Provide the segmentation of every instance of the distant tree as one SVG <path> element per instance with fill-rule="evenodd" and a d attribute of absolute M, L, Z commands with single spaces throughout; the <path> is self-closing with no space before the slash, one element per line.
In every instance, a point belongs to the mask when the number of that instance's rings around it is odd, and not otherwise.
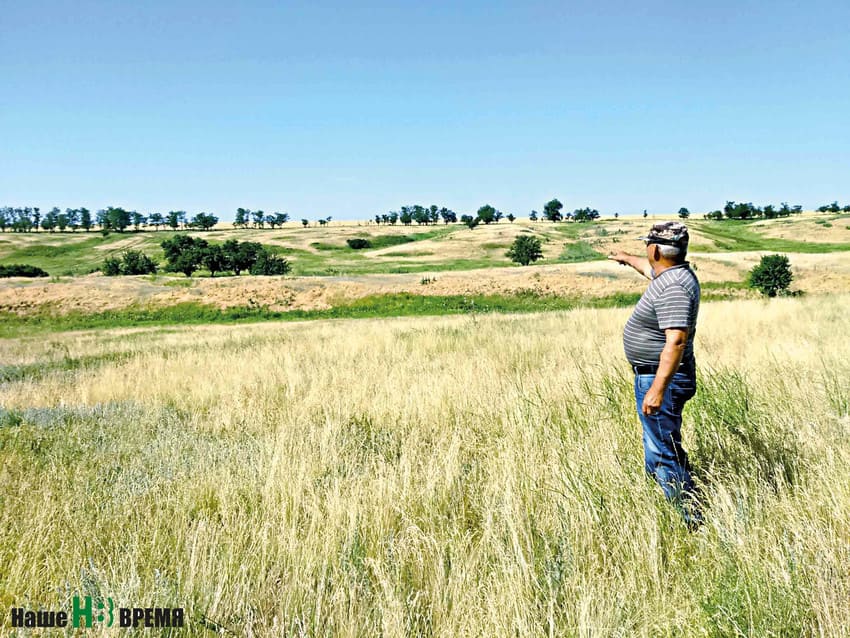
<path fill-rule="evenodd" d="M 846 205 L 842 208 L 842 212 L 849 213 L 850 213 L 850 205 Z"/>
<path fill-rule="evenodd" d="M 478 217 L 473 217 L 470 215 L 461 215 L 461 222 L 467 226 L 471 230 L 475 228 L 479 224 L 480 220 Z"/>
<path fill-rule="evenodd" d="M 131 214 L 132 221 L 135 231 L 139 231 L 141 226 L 146 224 L 147 220 L 145 216 L 135 211 L 132 211 Z"/>
<path fill-rule="evenodd" d="M 346 240 L 347 243 L 350 248 L 357 250 L 369 248 L 371 247 L 371 243 L 367 239 L 361 238 L 351 238 Z"/>
<path fill-rule="evenodd" d="M 201 250 L 201 263 L 210 273 L 211 277 L 214 277 L 216 273 L 226 269 L 228 265 L 228 259 L 221 245 L 217 244 L 213 244 L 207 246 Z"/>
<path fill-rule="evenodd" d="M 328 222 L 324 219 L 319 219 L 317 220 L 320 226 L 325 226 L 327 223 Z"/>
<path fill-rule="evenodd" d="M 561 211 L 564 205 L 557 199 L 552 199 L 544 205 L 543 215 L 544 219 L 554 222 L 561 221 L 562 217 Z"/>
<path fill-rule="evenodd" d="M 60 232 L 64 232 L 66 228 L 67 228 L 69 224 L 69 220 L 67 215 L 63 213 L 59 213 L 56 218 L 56 224 L 60 231 Z"/>
<path fill-rule="evenodd" d="M 5 232 L 6 229 L 11 221 L 8 212 L 8 207 L 0 209 L 0 232 Z"/>
<path fill-rule="evenodd" d="M 161 213 L 153 213 L 149 216 L 148 223 L 155 228 L 155 231 L 165 224 L 165 219 Z"/>
<path fill-rule="evenodd" d="M 486 204 L 478 209 L 477 214 L 478 219 L 486 225 L 488 225 L 494 221 L 495 221 L 497 211 L 492 205 Z"/>
<path fill-rule="evenodd" d="M 281 226 L 289 221 L 289 214 L 285 213 L 275 212 L 274 215 L 275 219 L 275 223 L 279 226 Z"/>
<path fill-rule="evenodd" d="M 41 217 L 40 208 L 35 206 L 33 209 L 33 221 L 36 232 L 37 232 L 40 224 Z"/>
<path fill-rule="evenodd" d="M 265 213 L 261 209 L 256 211 L 251 211 L 251 213 L 255 228 L 256 227 L 263 228 L 264 223 L 265 219 Z"/>
<path fill-rule="evenodd" d="M 453 211 L 445 207 L 441 208 L 439 213 L 443 220 L 444 224 L 455 223 L 457 222 L 457 214 Z"/>
<path fill-rule="evenodd" d="M 511 260 L 526 267 L 529 263 L 536 261 L 542 257 L 541 244 L 539 239 L 530 235 L 520 235 L 515 240 L 506 254 Z"/>
<path fill-rule="evenodd" d="M 269 225 L 270 228 L 274 229 L 277 224 L 277 222 L 276 217 L 272 214 L 267 214 L 264 219 L 264 222 Z"/>
<path fill-rule="evenodd" d="M 131 224 L 131 213 L 128 211 L 120 207 L 107 207 L 105 217 L 106 227 L 111 230 L 122 232 Z"/>
<path fill-rule="evenodd" d="M 717 210 L 708 213 L 704 215 L 705 219 L 719 221 L 723 219 L 723 211 Z"/>
<path fill-rule="evenodd" d="M 582 209 L 577 209 L 570 215 L 574 221 L 581 222 L 594 221 L 600 217 L 598 210 L 587 207 Z"/>
<path fill-rule="evenodd" d="M 750 271 L 748 283 L 750 287 L 758 289 L 765 295 L 769 297 L 774 297 L 778 294 L 786 294 L 793 278 L 788 256 L 775 254 L 762 256 L 760 262 Z"/>
<path fill-rule="evenodd" d="M 643 213 L 643 218 L 646 219 L 648 215 L 647 211 L 645 209 Z"/>
<path fill-rule="evenodd" d="M 307 219 L 302 219 L 301 222 L 303 227 L 307 227 L 309 223 L 309 220 Z"/>
<path fill-rule="evenodd" d="M 391 225 L 396 225 L 399 220 L 399 213 L 395 211 L 393 211 L 388 214 L 389 221 Z"/>
<path fill-rule="evenodd" d="M 246 228 L 248 224 L 250 215 L 250 210 L 245 209 L 240 207 L 241 208 L 237 208 L 233 224 L 234 227 L 240 228 Z"/>
<path fill-rule="evenodd" d="M 508 219 L 510 223 L 513 223 L 515 221 L 516 217 L 511 213 L 510 212 L 507 216 L 507 220 Z"/>
<path fill-rule="evenodd" d="M 399 216 L 399 219 L 403 225 L 407 226 L 411 224 L 413 220 L 412 214 L 406 207 L 402 207 L 402 210 Z"/>
<path fill-rule="evenodd" d="M 180 224 L 181 214 L 182 211 L 171 211 L 167 213 L 166 218 L 168 226 L 173 230 L 177 230 Z"/>
<path fill-rule="evenodd" d="M 434 224 L 438 223 L 440 216 L 439 209 L 437 205 L 432 204 L 429 208 L 430 223 Z"/>
<path fill-rule="evenodd" d="M 257 259 L 259 254 L 262 250 L 262 245 L 256 242 L 241 242 L 231 239 L 226 241 L 221 245 L 227 262 L 224 269 L 233 271 L 238 276 L 243 271 L 249 271 Z"/>
<path fill-rule="evenodd" d="M 195 215 L 190 223 L 190 226 L 204 230 L 210 230 L 219 222 L 218 217 L 204 212 L 201 212 Z"/>
<path fill-rule="evenodd" d="M 176 235 L 160 243 L 167 261 L 166 270 L 173 272 L 181 272 L 189 278 L 199 268 L 203 261 L 204 251 L 208 245 L 205 239 L 185 235 Z"/>
<path fill-rule="evenodd" d="M 263 249 L 259 254 L 255 264 L 251 267 L 250 274 L 255 275 L 262 275 L 266 276 L 273 275 L 285 275 L 291 270 L 291 266 L 286 259 L 272 254 Z"/>
<path fill-rule="evenodd" d="M 60 208 L 54 207 L 46 214 L 42 220 L 42 228 L 52 233 L 58 225 L 59 221 Z"/>
<path fill-rule="evenodd" d="M 529 217 L 530 221 L 537 221 L 538 219 L 538 213 L 536 210 L 532 210 L 530 215 Z"/>
<path fill-rule="evenodd" d="M 122 253 L 121 258 L 107 257 L 104 261 L 100 271 L 106 276 L 128 275 L 142 275 L 155 273 L 157 269 L 156 263 L 141 251 L 129 250 Z"/>
<path fill-rule="evenodd" d="M 678 217 L 682 219 L 687 219 L 690 215 L 690 214 L 689 210 L 685 207 L 681 207 L 678 212 Z"/>
<path fill-rule="evenodd" d="M 614 216 L 616 220 L 617 218 L 618 220 L 619 215 L 620 214 L 615 212 Z"/>

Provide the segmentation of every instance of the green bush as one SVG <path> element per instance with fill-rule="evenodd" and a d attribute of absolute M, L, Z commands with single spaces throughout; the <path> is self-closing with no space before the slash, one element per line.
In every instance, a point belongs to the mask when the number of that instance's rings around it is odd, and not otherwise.
<path fill-rule="evenodd" d="M 756 288 L 769 297 L 774 297 L 778 294 L 788 294 L 793 277 L 788 256 L 775 254 L 763 256 L 758 264 L 750 272 L 748 283 L 751 288 Z"/>
<path fill-rule="evenodd" d="M 50 275 L 47 272 L 38 267 L 26 264 L 12 264 L 8 265 L 0 265 L 0 277 L 46 277 Z"/>
<path fill-rule="evenodd" d="M 524 266 L 539 259 L 543 256 L 541 249 L 542 247 L 539 239 L 529 235 L 520 235 L 515 240 L 509 249 L 506 254 L 511 260 Z"/>
<path fill-rule="evenodd" d="M 371 244 L 368 239 L 358 238 L 353 238 L 346 240 L 349 247 L 356 250 L 370 248 Z"/>
<path fill-rule="evenodd" d="M 104 260 L 101 270 L 105 276 L 154 274 L 157 270 L 156 262 L 140 251 L 129 250 L 124 252 L 120 258 L 108 257 Z"/>
<path fill-rule="evenodd" d="M 250 275 L 285 275 L 291 270 L 291 266 L 285 258 L 276 256 L 266 251 L 262 251 L 253 265 L 250 270 Z"/>

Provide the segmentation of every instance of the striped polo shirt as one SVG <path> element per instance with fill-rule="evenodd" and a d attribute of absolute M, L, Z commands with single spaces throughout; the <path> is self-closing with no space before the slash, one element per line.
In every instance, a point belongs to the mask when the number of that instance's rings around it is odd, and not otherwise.
<path fill-rule="evenodd" d="M 627 359 L 633 365 L 657 365 L 666 341 L 665 328 L 688 328 L 688 335 L 682 363 L 690 366 L 694 365 L 693 341 L 695 333 L 700 299 L 700 285 L 688 262 L 667 269 L 652 280 L 636 306 L 624 329 L 624 348 Z"/>

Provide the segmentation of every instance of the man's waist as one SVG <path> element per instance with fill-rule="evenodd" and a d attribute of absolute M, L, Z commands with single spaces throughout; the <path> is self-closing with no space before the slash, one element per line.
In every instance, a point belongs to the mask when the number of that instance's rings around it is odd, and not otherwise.
<path fill-rule="evenodd" d="M 635 374 L 656 374 L 660 364 L 630 364 Z M 675 371 L 677 373 L 694 374 L 695 370 L 695 363 L 692 361 L 683 361 Z"/>

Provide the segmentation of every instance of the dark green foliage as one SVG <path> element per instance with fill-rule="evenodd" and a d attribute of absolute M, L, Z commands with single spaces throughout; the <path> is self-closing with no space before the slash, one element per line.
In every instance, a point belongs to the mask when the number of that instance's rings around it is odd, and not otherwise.
<path fill-rule="evenodd" d="M 370 248 L 371 244 L 369 240 L 361 238 L 351 238 L 346 240 L 349 247 L 356 250 Z"/>
<path fill-rule="evenodd" d="M 272 254 L 264 250 L 259 253 L 256 263 L 250 268 L 250 274 L 255 275 L 285 275 L 291 270 L 291 266 L 285 258 L 279 257 Z"/>
<path fill-rule="evenodd" d="M 181 272 L 189 277 L 199 268 L 203 261 L 204 251 L 208 245 L 207 240 L 195 238 L 187 235 L 177 235 L 161 243 L 167 261 L 166 270 L 172 272 Z"/>
<path fill-rule="evenodd" d="M 690 215 L 690 214 L 689 210 L 685 207 L 681 207 L 678 212 L 678 214 L 679 218 L 683 219 L 687 219 Z"/>
<path fill-rule="evenodd" d="M 106 257 L 101 268 L 101 272 L 106 276 L 117 276 L 121 274 L 121 260 L 115 257 Z"/>
<path fill-rule="evenodd" d="M 571 214 L 567 216 L 570 217 L 576 222 L 594 221 L 600 217 L 598 210 L 587 207 L 582 209 L 577 209 Z"/>
<path fill-rule="evenodd" d="M 198 228 L 204 230 L 209 230 L 215 226 L 218 222 L 218 217 L 204 212 L 201 212 L 194 216 L 189 225 L 194 228 Z"/>
<path fill-rule="evenodd" d="M 542 257 L 541 243 L 538 238 L 528 235 L 520 235 L 515 240 L 509 249 L 506 254 L 512 261 L 525 266 L 532 262 L 536 261 Z"/>
<path fill-rule="evenodd" d="M 0 265 L 0 277 L 46 277 L 50 275 L 47 272 L 35 266 L 24 264 L 12 264 L 8 265 Z"/>
<path fill-rule="evenodd" d="M 257 242 L 239 242 L 235 240 L 227 240 L 221 245 L 227 261 L 225 269 L 233 271 L 238 276 L 243 270 L 248 272 L 257 260 L 258 256 L 263 249 L 262 245 Z"/>
<path fill-rule="evenodd" d="M 477 212 L 478 219 L 486 225 L 496 221 L 497 210 L 492 206 L 488 204 L 479 208 Z"/>
<path fill-rule="evenodd" d="M 216 244 L 208 246 L 201 251 L 201 263 L 210 273 L 214 278 L 216 272 L 220 272 L 228 267 L 229 261 L 227 256 L 221 245 Z"/>
<path fill-rule="evenodd" d="M 767 297 L 774 297 L 778 294 L 786 294 L 792 281 L 793 276 L 787 255 L 764 255 L 759 262 L 751 271 L 749 277 L 749 287 L 759 289 Z"/>
<path fill-rule="evenodd" d="M 109 257 L 105 259 L 101 268 L 102 273 L 107 276 L 130 275 L 142 275 L 155 273 L 157 269 L 156 263 L 146 255 L 140 251 L 129 250 L 122 253 L 121 258 Z"/>
<path fill-rule="evenodd" d="M 461 215 L 461 222 L 467 226 L 471 230 L 475 228 L 479 224 L 480 220 L 478 217 L 473 217 L 470 215 Z"/>
<path fill-rule="evenodd" d="M 544 205 L 543 214 L 544 219 L 554 222 L 560 221 L 562 218 L 561 211 L 564 205 L 557 199 L 552 199 Z"/>

